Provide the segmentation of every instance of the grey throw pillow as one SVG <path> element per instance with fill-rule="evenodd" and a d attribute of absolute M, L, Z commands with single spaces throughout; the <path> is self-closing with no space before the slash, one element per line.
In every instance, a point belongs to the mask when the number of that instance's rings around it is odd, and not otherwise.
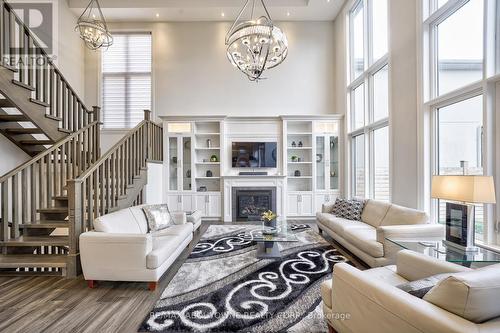
<path fill-rule="evenodd" d="M 149 231 L 153 232 L 168 228 L 173 225 L 173 221 L 167 204 L 159 204 L 157 205 L 149 205 L 142 208 L 147 220 L 148 224 Z"/>
<path fill-rule="evenodd" d="M 358 221 L 361 220 L 361 215 L 365 204 L 364 201 L 356 200 L 350 200 L 337 198 L 333 207 L 332 214 L 338 217 L 350 220 Z"/>
<path fill-rule="evenodd" d="M 398 288 L 418 298 L 423 299 L 426 294 L 439 282 L 444 279 L 450 276 L 450 274 L 446 273 L 444 274 L 439 274 L 418 280 L 412 281 L 396 286 Z"/>

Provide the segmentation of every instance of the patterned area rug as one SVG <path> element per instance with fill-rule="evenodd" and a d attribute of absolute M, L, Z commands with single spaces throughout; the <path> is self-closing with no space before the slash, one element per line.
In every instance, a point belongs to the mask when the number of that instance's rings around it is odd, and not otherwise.
<path fill-rule="evenodd" d="M 320 289 L 321 282 L 330 278 L 333 267 L 338 262 L 350 262 L 308 225 L 294 224 L 292 228 L 299 242 L 280 243 L 283 258 L 277 260 L 259 259 L 255 258 L 256 244 L 244 236 L 245 231 L 256 226 L 235 226 L 213 225 L 209 227 L 186 261 L 164 291 L 160 299 L 140 328 L 140 332 L 315 332 L 327 332 L 328 330 L 322 315 Z"/>

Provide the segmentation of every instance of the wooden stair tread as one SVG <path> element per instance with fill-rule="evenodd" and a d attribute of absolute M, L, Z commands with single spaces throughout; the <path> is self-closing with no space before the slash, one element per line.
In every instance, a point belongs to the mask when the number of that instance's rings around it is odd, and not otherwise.
<path fill-rule="evenodd" d="M 3 122 L 15 122 L 24 121 L 28 121 L 28 119 L 23 115 L 0 115 L 0 121 Z"/>
<path fill-rule="evenodd" d="M 14 84 L 21 87 L 31 91 L 35 91 L 36 90 L 35 87 L 32 86 L 19 81 L 15 79 L 13 79 L 12 82 Z"/>
<path fill-rule="evenodd" d="M 52 198 L 55 200 L 68 200 L 68 196 L 53 196 Z"/>
<path fill-rule="evenodd" d="M 66 207 L 50 207 L 52 208 L 48 208 L 38 209 L 37 212 L 42 213 L 66 213 L 68 212 L 68 208 Z"/>
<path fill-rule="evenodd" d="M 44 107 L 48 107 L 51 106 L 47 103 L 43 101 L 37 99 L 31 98 L 30 97 L 30 101 L 36 104 L 40 105 Z"/>
<path fill-rule="evenodd" d="M 45 229 L 64 228 L 68 228 L 69 226 L 69 222 L 67 221 L 57 221 L 46 220 L 42 221 L 38 221 L 34 223 L 24 223 L 19 225 L 20 228 L 29 229 Z"/>
<path fill-rule="evenodd" d="M 43 132 L 41 129 L 37 128 L 8 128 L 4 130 L 6 131 L 4 132 L 15 135 L 16 134 L 42 134 Z"/>
<path fill-rule="evenodd" d="M 34 255 L 0 255 L 0 268 L 8 268 L 31 267 L 43 267 L 52 268 L 56 267 L 63 268 L 67 266 L 66 261 L 68 256 L 62 255 Z"/>
<path fill-rule="evenodd" d="M 21 139 L 20 144 L 27 145 L 50 145 L 54 143 L 52 140 L 22 140 Z"/>
<path fill-rule="evenodd" d="M 10 100 L 6 99 L 0 99 L 0 108 L 6 108 L 15 107 L 15 106 Z"/>
<path fill-rule="evenodd" d="M 32 247 L 41 246 L 65 246 L 69 244 L 68 236 L 20 236 L 19 238 L 7 240 L 7 241 L 0 242 L 0 246 L 34 246 Z"/>

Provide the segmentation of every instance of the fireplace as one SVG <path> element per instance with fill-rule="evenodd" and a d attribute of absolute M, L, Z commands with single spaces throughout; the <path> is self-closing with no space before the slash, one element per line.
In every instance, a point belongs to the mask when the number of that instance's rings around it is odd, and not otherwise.
<path fill-rule="evenodd" d="M 276 211 L 276 187 L 232 187 L 232 209 L 233 221 L 259 221 L 262 212 L 269 210 Z"/>

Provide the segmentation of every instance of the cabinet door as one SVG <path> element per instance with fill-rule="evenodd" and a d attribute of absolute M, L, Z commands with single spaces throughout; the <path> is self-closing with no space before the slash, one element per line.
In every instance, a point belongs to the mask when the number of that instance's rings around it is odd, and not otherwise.
<path fill-rule="evenodd" d="M 303 216 L 312 216 L 313 214 L 313 195 L 311 194 L 300 194 L 300 215 Z"/>
<path fill-rule="evenodd" d="M 171 194 L 167 195 L 167 203 L 170 211 L 177 211 L 181 210 L 181 196 L 177 194 Z"/>
<path fill-rule="evenodd" d="M 195 198 L 195 204 L 196 210 L 200 210 L 202 212 L 202 216 L 205 217 L 208 215 L 207 195 L 196 195 Z"/>
<path fill-rule="evenodd" d="M 326 156 L 326 140 L 325 136 L 316 136 L 316 154 L 315 158 L 316 168 L 316 190 L 326 190 L 326 180 L 325 176 L 327 172 L 327 162 L 328 156 Z"/>
<path fill-rule="evenodd" d="M 179 166 L 179 159 L 180 155 L 178 149 L 178 137 L 168 137 L 168 163 L 169 169 L 169 191 L 175 191 L 179 190 L 178 186 Z"/>
<path fill-rule="evenodd" d="M 181 195 L 181 211 L 193 211 L 195 207 L 195 206 L 193 203 L 194 200 L 193 195 Z"/>
<path fill-rule="evenodd" d="M 329 137 L 329 165 L 328 169 L 329 187 L 330 190 L 339 190 L 339 140 L 338 136 L 333 136 L 333 135 Z"/>
<path fill-rule="evenodd" d="M 299 195 L 295 194 L 287 194 L 287 216 L 299 216 Z"/>
<path fill-rule="evenodd" d="M 208 197 L 208 214 L 206 214 L 210 217 L 221 217 L 221 195 L 219 194 L 210 194 Z"/>

